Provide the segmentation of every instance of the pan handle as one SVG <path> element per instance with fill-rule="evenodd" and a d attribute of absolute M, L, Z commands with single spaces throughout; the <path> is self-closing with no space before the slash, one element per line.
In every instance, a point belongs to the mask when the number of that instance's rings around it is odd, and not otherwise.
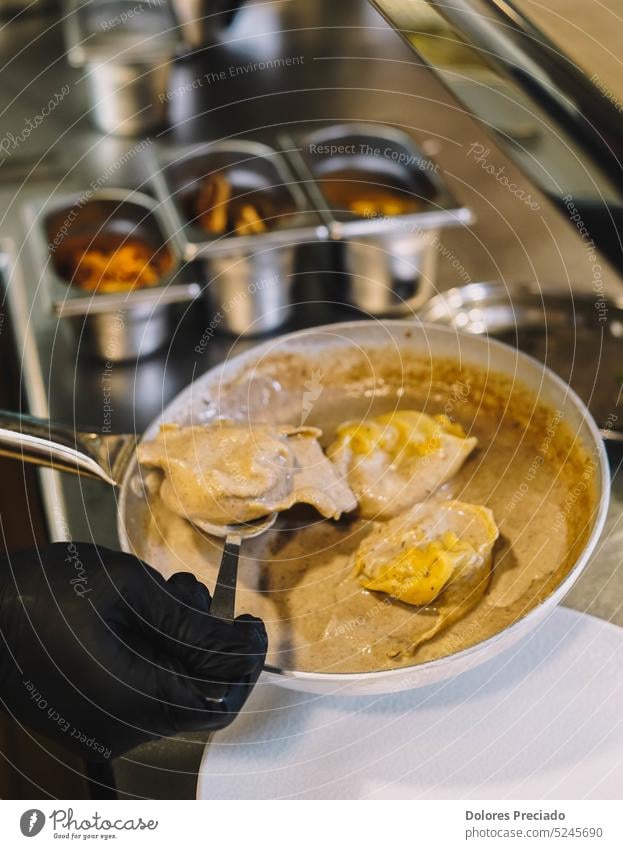
<path fill-rule="evenodd" d="M 0 455 L 7 456 L 21 461 L 65 471 L 99 478 L 111 485 L 117 485 L 136 445 L 136 438 L 131 435 L 114 435 L 80 432 L 56 423 L 15 412 L 0 410 Z"/>

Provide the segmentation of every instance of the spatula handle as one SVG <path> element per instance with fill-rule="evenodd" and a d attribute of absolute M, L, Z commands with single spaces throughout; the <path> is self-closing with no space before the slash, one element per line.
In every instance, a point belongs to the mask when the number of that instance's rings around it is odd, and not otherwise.
<path fill-rule="evenodd" d="M 221 619 L 233 620 L 235 612 L 235 601 L 238 565 L 241 543 L 241 537 L 236 535 L 230 535 L 225 540 L 221 562 L 210 610 L 211 615 Z"/>

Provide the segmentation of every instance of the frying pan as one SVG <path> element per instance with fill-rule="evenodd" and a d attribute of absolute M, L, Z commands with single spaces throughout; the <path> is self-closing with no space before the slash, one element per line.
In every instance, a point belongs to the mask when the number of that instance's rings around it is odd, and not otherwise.
<path fill-rule="evenodd" d="M 181 392 L 149 427 L 141 439 L 153 439 L 164 421 L 182 424 L 209 422 L 222 414 L 243 420 L 254 419 L 256 402 L 249 392 L 231 396 L 231 385 L 239 375 L 251 373 L 258 363 L 274 354 L 304 356 L 312 365 L 318 354 L 335 356 L 336 362 L 355 350 L 373 366 L 376 352 L 389 350 L 418 358 L 447 359 L 485 371 L 495 371 L 523 384 L 541 402 L 554 410 L 582 444 L 593 465 L 596 503 L 588 536 L 573 565 L 549 596 L 518 620 L 489 639 L 445 657 L 400 668 L 360 673 L 311 672 L 267 666 L 264 675 L 273 683 L 292 688 L 321 693 L 342 691 L 354 694 L 379 693 L 420 686 L 454 677 L 503 651 L 535 627 L 559 603 L 582 572 L 598 540 L 606 518 L 610 494 L 610 476 L 606 451 L 595 422 L 581 400 L 560 378 L 537 361 L 514 348 L 486 337 L 463 334 L 454 329 L 410 320 L 365 321 L 336 324 L 295 332 L 256 346 L 210 370 Z M 144 532 L 145 493 L 136 483 L 140 477 L 134 449 L 137 440 L 131 436 L 104 436 L 96 434 L 78 434 L 48 423 L 4 414 L 0 416 L 0 451 L 27 461 L 96 476 L 119 487 L 117 520 L 120 544 L 124 551 L 133 551 L 137 535 Z M 301 386 L 298 415 L 304 417 L 310 393 Z"/>

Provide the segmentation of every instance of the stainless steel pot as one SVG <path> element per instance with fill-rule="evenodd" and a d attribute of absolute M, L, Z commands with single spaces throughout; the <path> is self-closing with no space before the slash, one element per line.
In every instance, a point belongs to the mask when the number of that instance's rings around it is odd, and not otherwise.
<path fill-rule="evenodd" d="M 352 238 L 338 245 L 338 267 L 347 277 L 345 300 L 367 315 L 380 317 L 411 314 L 430 299 L 435 290 L 440 241 L 437 230 L 406 234 L 386 234 L 365 238 Z"/>
<path fill-rule="evenodd" d="M 339 692 L 354 694 L 380 693 L 420 686 L 454 677 L 500 653 L 530 631 L 558 604 L 582 572 L 604 526 L 610 495 L 610 477 L 606 451 L 595 424 L 581 400 L 560 378 L 531 358 L 513 348 L 490 339 L 457 333 L 454 329 L 405 321 L 363 322 L 338 324 L 297 332 L 257 346 L 206 373 L 175 398 L 141 438 L 150 439 L 157 433 L 161 422 L 205 421 L 206 412 L 216 410 L 223 385 L 274 352 L 303 354 L 312 362 L 316 351 L 331 352 L 337 358 L 354 348 L 365 353 L 368 362 L 374 362 L 375 349 L 391 347 L 399 354 L 403 351 L 426 357 L 447 358 L 483 369 L 491 368 L 521 382 L 543 402 L 558 411 L 562 419 L 581 442 L 592 459 L 598 500 L 591 522 L 590 533 L 572 568 L 548 597 L 513 624 L 480 644 L 439 659 L 401 668 L 365 673 L 315 673 L 269 666 L 266 670 L 267 681 L 291 688 L 322 693 Z M 135 438 L 74 433 L 47 423 L 6 414 L 0 417 L 0 450 L 20 459 L 96 476 L 120 487 L 118 502 L 118 530 L 121 547 L 128 552 L 137 549 L 145 532 L 144 512 L 148 507 L 143 489 L 136 483 L 141 479 L 134 451 Z"/>
<path fill-rule="evenodd" d="M 163 346 L 170 338 L 171 304 L 194 300 L 201 292 L 200 286 L 195 282 L 185 282 L 182 278 L 182 259 L 178 242 L 168 237 L 155 200 L 141 193 L 122 190 L 107 190 L 96 193 L 58 197 L 43 213 L 37 210 L 34 230 L 37 238 L 32 247 L 40 253 L 41 265 L 45 269 L 43 284 L 48 290 L 53 310 L 67 328 L 75 344 L 88 353 L 105 361 L 116 362 L 134 360 L 151 354 Z M 90 247 L 97 248 L 99 241 L 111 236 L 122 241 L 133 236 L 147 244 L 154 253 L 166 251 L 172 265 L 156 286 L 132 291 L 106 294 L 84 292 L 74 285 L 63 258 L 65 250 L 73 238 L 88 238 Z"/>
<path fill-rule="evenodd" d="M 168 113 L 167 93 L 171 76 L 171 60 L 167 57 L 162 57 L 155 64 L 135 63 L 129 64 L 113 62 L 86 63 L 86 83 L 88 87 L 91 106 L 90 114 L 94 123 L 103 133 L 127 136 L 139 136 L 165 125 Z"/>
<path fill-rule="evenodd" d="M 240 7 L 244 6 L 246 0 L 170 0 L 171 7 L 179 28 L 181 39 L 189 47 L 193 49 L 203 47 L 207 45 L 218 43 L 220 32 L 231 23 L 234 16 Z"/>
<path fill-rule="evenodd" d="M 170 287 L 159 295 L 149 291 L 143 291 L 142 298 L 135 298 L 129 306 L 124 295 L 108 298 L 105 304 L 93 301 L 90 309 L 85 312 L 84 307 L 71 302 L 64 305 L 60 314 L 75 347 L 104 362 L 130 362 L 149 356 L 159 350 L 170 340 L 172 332 L 172 320 L 170 305 L 191 300 L 200 294 L 200 287 L 196 283 Z"/>
<path fill-rule="evenodd" d="M 155 3 L 150 0 L 107 0 L 84 4 L 74 0 L 67 0 L 63 18 L 68 62 L 74 67 L 84 69 L 91 103 L 90 117 L 102 132 L 126 136 L 141 135 L 162 125 L 168 115 L 168 95 L 172 64 L 180 43 L 174 19 L 166 3 Z"/>
<path fill-rule="evenodd" d="M 297 244 L 326 239 L 327 231 L 291 174 L 281 154 L 266 145 L 249 141 L 236 141 L 210 144 L 171 151 L 165 156 L 162 169 L 153 176 L 153 183 L 172 232 L 178 233 L 183 242 L 184 257 L 201 263 L 212 325 L 236 335 L 255 335 L 276 330 L 291 316 L 292 300 L 291 296 Z M 242 235 L 226 231 L 220 234 L 210 234 L 199 228 L 193 202 L 202 181 L 216 174 L 224 175 L 231 185 L 233 196 L 267 203 L 272 211 L 265 233 L 254 235 Z"/>
<path fill-rule="evenodd" d="M 437 172 L 436 166 L 419 151 L 410 137 L 396 128 L 364 123 L 333 124 L 294 139 L 284 135 L 280 141 L 294 170 L 303 182 L 337 246 L 338 268 L 348 276 L 344 299 L 365 313 L 376 316 L 404 315 L 412 313 L 431 296 L 435 284 L 440 230 L 467 225 L 472 221 L 471 211 L 458 204 Z M 365 217 L 348 209 L 340 208 L 325 195 L 322 183 L 345 179 L 357 187 L 368 186 L 370 191 L 389 190 L 421 203 L 420 211 L 403 214 Z"/>
<path fill-rule="evenodd" d="M 217 255 L 206 261 L 208 283 L 207 292 L 210 313 L 209 318 L 213 325 L 237 336 L 253 336 L 275 331 L 290 319 L 293 309 L 292 294 L 296 252 L 296 247 L 292 245 L 260 249 L 253 252 L 242 250 L 221 256 Z"/>

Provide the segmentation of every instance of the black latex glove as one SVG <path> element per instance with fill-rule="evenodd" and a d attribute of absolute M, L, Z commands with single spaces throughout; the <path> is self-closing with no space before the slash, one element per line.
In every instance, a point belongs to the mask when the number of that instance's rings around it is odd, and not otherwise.
<path fill-rule="evenodd" d="M 178 573 L 166 582 L 158 572 L 133 556 L 84 543 L 61 543 L 0 558 L 0 703 L 21 722 L 97 761 L 122 753 L 145 740 L 182 731 L 225 728 L 244 704 L 262 669 L 267 649 L 267 637 L 262 621 L 248 615 L 229 623 L 209 616 L 210 596 L 206 588 L 188 573 Z"/>

